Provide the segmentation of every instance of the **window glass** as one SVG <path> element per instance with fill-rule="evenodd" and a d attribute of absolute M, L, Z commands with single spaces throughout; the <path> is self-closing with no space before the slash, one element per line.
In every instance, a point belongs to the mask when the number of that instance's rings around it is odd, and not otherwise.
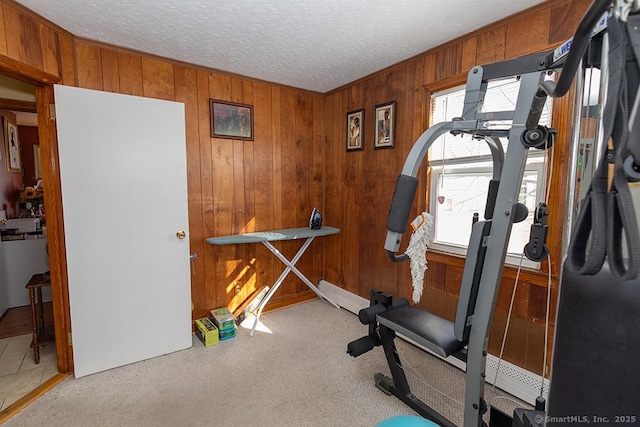
<path fill-rule="evenodd" d="M 435 190 L 435 202 L 432 202 L 432 213 L 436 219 L 435 224 L 434 243 L 442 245 L 440 249 L 447 246 L 452 246 L 451 251 L 463 253 L 467 245 L 475 213 L 479 219 L 484 219 L 488 185 L 492 175 L 489 167 L 471 170 L 458 168 L 442 173 L 442 169 L 434 169 L 432 177 L 437 183 Z M 508 252 L 515 255 L 522 253 L 524 246 L 529 240 L 530 227 L 532 223 L 533 214 L 538 203 L 538 189 L 541 185 L 543 170 L 541 162 L 531 164 L 525 172 L 518 201 L 526 205 L 530 213 L 529 217 L 524 221 L 513 225 L 510 241 L 508 247 Z"/>
<path fill-rule="evenodd" d="M 465 253 L 475 215 L 483 220 L 488 188 L 492 175 L 492 167 L 489 147 L 485 141 L 474 139 L 467 135 L 453 135 L 446 133 L 433 143 L 429 152 L 429 165 L 431 169 L 430 208 L 435 219 L 434 246 L 439 249 L 455 253 Z M 530 149 L 518 202 L 524 203 L 530 211 L 526 220 L 513 226 L 507 253 L 519 256 L 529 239 L 530 227 L 533 221 L 533 213 L 539 202 L 543 201 L 544 181 L 544 151 Z M 520 81 L 514 78 L 489 83 L 482 112 L 512 111 L 515 107 Z M 461 116 L 465 92 L 464 87 L 432 95 L 431 125 Z M 549 98 L 539 124 L 549 126 L 551 117 L 551 101 Z M 508 127 L 508 122 L 493 122 L 492 126 Z M 506 152 L 508 142 L 507 138 L 501 138 L 501 142 Z"/>

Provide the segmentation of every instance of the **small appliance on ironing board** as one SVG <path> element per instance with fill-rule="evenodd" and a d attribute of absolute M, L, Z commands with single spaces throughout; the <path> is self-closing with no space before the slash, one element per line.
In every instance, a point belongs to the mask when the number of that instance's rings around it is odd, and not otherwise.
<path fill-rule="evenodd" d="M 310 229 L 320 229 L 322 225 L 322 216 L 320 212 L 315 208 L 314 208 L 310 217 L 309 224 Z"/>

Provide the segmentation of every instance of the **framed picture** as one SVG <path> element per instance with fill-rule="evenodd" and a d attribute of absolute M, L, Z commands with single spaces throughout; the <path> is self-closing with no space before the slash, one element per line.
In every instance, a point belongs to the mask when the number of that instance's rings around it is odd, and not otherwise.
<path fill-rule="evenodd" d="M 352 111 L 347 113 L 347 117 L 346 124 L 347 122 L 346 137 L 346 150 L 349 151 L 363 150 L 364 109 Z"/>
<path fill-rule="evenodd" d="M 374 149 L 383 148 L 393 148 L 395 145 L 395 100 L 387 103 L 381 104 L 375 106 L 375 113 L 374 122 L 375 126 L 374 133 L 375 137 L 374 142 Z"/>
<path fill-rule="evenodd" d="M 248 140 L 253 140 L 253 108 L 251 105 L 235 103 L 220 100 L 210 99 L 211 129 L 211 136 L 214 137 L 235 139 Z"/>
<path fill-rule="evenodd" d="M 20 146 L 18 136 L 18 129 L 17 125 L 6 117 L 4 117 L 4 134 L 7 162 L 7 169 L 11 172 L 21 172 L 21 165 Z"/>

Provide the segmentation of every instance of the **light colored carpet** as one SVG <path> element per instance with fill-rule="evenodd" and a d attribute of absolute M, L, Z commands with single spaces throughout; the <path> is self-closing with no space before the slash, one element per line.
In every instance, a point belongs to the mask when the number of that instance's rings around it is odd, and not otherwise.
<path fill-rule="evenodd" d="M 193 348 L 78 379 L 69 378 L 7 422 L 7 426 L 204 426 L 246 425 L 270 427 L 297 426 L 371 426 L 391 416 L 416 413 L 393 396 L 387 396 L 374 386 L 373 377 L 376 372 L 389 373 L 382 349 L 377 348 L 355 359 L 346 354 L 347 343 L 366 334 L 367 328 L 360 324 L 355 315 L 319 300 L 312 301 L 263 315 L 261 320 L 271 333 L 258 331 L 250 338 L 248 329 L 239 329 L 237 337 L 206 349 L 194 336 Z M 400 340 L 396 340 L 407 372 L 416 369 L 429 385 L 415 379 L 410 380 L 414 393 L 460 425 L 464 392 L 464 373 Z M 433 389 L 444 390 L 448 397 Z"/>

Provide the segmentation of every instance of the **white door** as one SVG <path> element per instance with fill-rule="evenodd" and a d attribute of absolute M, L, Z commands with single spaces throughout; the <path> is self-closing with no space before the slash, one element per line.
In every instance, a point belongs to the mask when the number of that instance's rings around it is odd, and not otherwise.
<path fill-rule="evenodd" d="M 188 232 L 184 104 L 57 85 L 54 88 L 61 178 L 75 376 L 78 377 L 191 347 L 191 308 L 188 237 L 179 240 L 177 232 Z"/>

